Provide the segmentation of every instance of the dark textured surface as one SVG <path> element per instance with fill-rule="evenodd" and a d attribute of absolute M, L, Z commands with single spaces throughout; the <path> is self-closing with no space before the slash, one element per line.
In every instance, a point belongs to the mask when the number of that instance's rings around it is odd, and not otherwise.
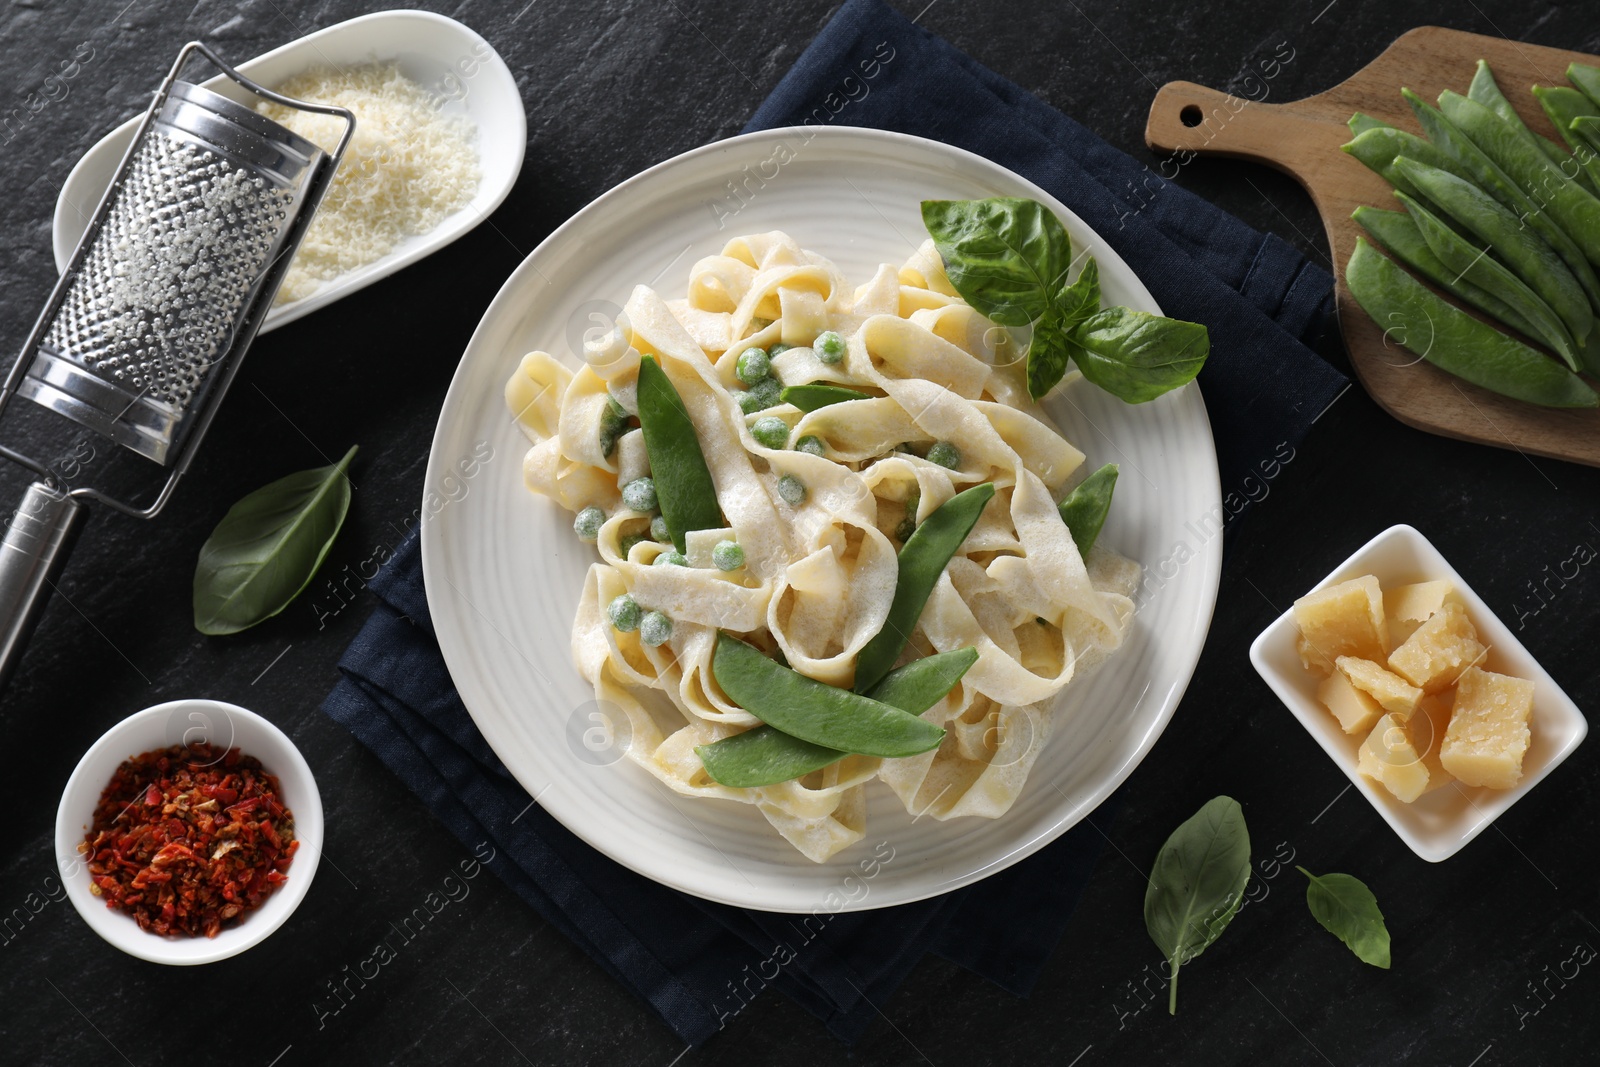
<path fill-rule="evenodd" d="M 64 902 L 0 932 L 0 1062 L 142 1064 L 204 1055 L 220 1040 L 230 1062 L 670 1063 L 684 1051 L 648 1013 L 492 878 L 482 877 L 335 1015 L 324 984 L 365 958 L 391 919 L 416 907 L 467 854 L 363 748 L 316 711 L 365 603 L 320 622 L 309 600 L 239 638 L 203 639 L 189 625 L 189 585 L 195 550 L 240 492 L 360 443 L 352 520 L 330 557 L 325 578 L 395 543 L 418 507 L 432 423 L 460 350 L 500 281 L 546 233 L 611 184 L 674 153 L 736 131 L 832 11 L 827 2 L 738 9 L 686 0 L 654 5 L 472 2 L 442 9 L 482 31 L 513 66 L 530 112 L 529 156 L 516 191 L 488 225 L 425 262 L 260 341 L 196 467 L 156 526 L 95 514 L 21 672 L 0 699 L 0 747 L 15 768 L 0 777 L 0 919 L 55 885 L 50 835 L 60 789 L 85 747 L 124 714 L 171 697 L 203 695 L 245 704 L 278 722 L 305 752 L 322 786 L 328 821 L 326 865 L 291 922 L 257 950 L 198 972 L 143 964 L 101 943 Z M 1543 1064 L 1592 1060 L 1595 974 L 1555 978 L 1579 942 L 1600 946 L 1593 843 L 1600 828 L 1596 750 L 1592 742 L 1457 858 L 1432 866 L 1412 856 L 1252 673 L 1247 644 L 1284 604 L 1372 534 L 1397 520 L 1422 528 L 1584 707 L 1599 697 L 1595 566 L 1552 580 L 1579 545 L 1600 547 L 1600 472 L 1425 436 L 1393 422 L 1355 388 L 1329 411 L 1235 536 L 1204 658 L 1171 727 L 1135 775 L 1109 851 L 1035 995 L 1021 1001 L 937 958 L 921 964 L 853 1056 L 859 1062 Z M 1429 22 L 1595 52 L 1600 32 L 1581 5 L 1277 3 L 1113 5 L 937 0 L 921 22 L 1141 159 L 1144 112 L 1157 85 L 1177 77 L 1226 88 L 1287 41 L 1295 55 L 1271 86 L 1275 98 L 1300 97 L 1340 81 L 1405 28 Z M 0 19 L 0 116 L 12 110 L 0 183 L 0 351 L 16 349 L 54 277 L 48 232 L 56 190 L 81 151 L 137 108 L 183 40 L 198 36 L 240 59 L 367 9 L 361 3 L 147 1 L 104 4 L 10 4 Z M 1207 956 L 1184 970 L 1182 1014 L 1132 1010 L 1158 961 L 1140 920 L 1144 870 L 1169 829 L 1218 791 L 1244 803 L 1262 878 L 1255 901 Z M 1270 861 L 1290 851 L 1311 870 L 1351 870 L 1377 891 L 1396 943 L 1393 971 L 1366 969 L 1306 917 L 1299 875 Z M 1326 255 L 1311 204 L 1288 179 L 1256 166 L 1196 161 L 1177 180 L 1320 258 Z M 797 1009 L 768 994 L 683 1064 L 844 1062 L 849 1055 Z M 84 41 L 93 49 L 65 94 L 31 114 L 27 101 Z M 7 470 L 0 492 L 18 494 L 23 479 Z"/>

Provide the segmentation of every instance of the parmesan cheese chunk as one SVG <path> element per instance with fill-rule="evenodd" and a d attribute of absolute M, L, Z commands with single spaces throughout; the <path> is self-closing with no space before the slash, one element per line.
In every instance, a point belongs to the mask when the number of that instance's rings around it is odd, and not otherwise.
<path fill-rule="evenodd" d="M 1441 749 L 1452 714 L 1454 691 L 1448 690 L 1442 693 L 1422 696 L 1417 710 L 1407 721 L 1407 732 L 1430 775 L 1425 792 L 1431 792 L 1455 780 L 1454 775 L 1442 764 Z"/>
<path fill-rule="evenodd" d="M 1293 615 L 1302 635 L 1298 647 L 1306 668 L 1324 675 L 1331 674 L 1338 656 L 1352 656 L 1377 661 L 1383 660 L 1388 647 L 1387 629 L 1382 590 L 1375 576 L 1366 575 L 1309 594 L 1294 602 Z"/>
<path fill-rule="evenodd" d="M 1453 713 L 1441 747 L 1441 762 L 1462 784 L 1500 789 L 1513 788 L 1522 775 L 1522 762 L 1530 743 L 1529 723 L 1535 683 L 1471 667 L 1462 674 L 1457 689 Z"/>
<path fill-rule="evenodd" d="M 1349 734 L 1364 734 L 1369 731 L 1383 711 L 1376 701 L 1353 685 L 1344 673 L 1336 672 L 1321 683 L 1318 689 L 1318 699 L 1335 717 L 1344 731 Z"/>
<path fill-rule="evenodd" d="M 1409 803 L 1421 796 L 1429 784 L 1429 772 L 1408 731 L 1404 717 L 1392 713 L 1381 716 L 1360 748 L 1358 759 L 1358 771 L 1377 781 L 1399 800 Z"/>
<path fill-rule="evenodd" d="M 1407 717 L 1415 710 L 1423 692 L 1374 661 L 1348 656 L 1340 656 L 1336 661 L 1338 672 L 1347 678 L 1354 687 L 1371 697 L 1386 711 Z"/>
<path fill-rule="evenodd" d="M 1455 603 L 1447 603 L 1426 621 L 1388 657 L 1389 668 L 1426 693 L 1436 693 L 1454 684 L 1463 671 L 1481 660 L 1487 650 L 1479 641 L 1475 630 L 1463 607 Z"/>
<path fill-rule="evenodd" d="M 1392 587 L 1384 592 L 1391 648 L 1402 643 L 1424 622 L 1443 607 L 1446 599 L 1453 596 L 1453 587 L 1448 580 L 1438 580 Z"/>

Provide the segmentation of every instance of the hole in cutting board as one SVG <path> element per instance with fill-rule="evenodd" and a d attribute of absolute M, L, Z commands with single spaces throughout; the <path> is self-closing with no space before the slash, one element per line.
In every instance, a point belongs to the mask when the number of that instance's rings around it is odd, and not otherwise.
<path fill-rule="evenodd" d="M 1191 128 L 1199 126 L 1203 120 L 1203 110 L 1195 104 L 1189 104 L 1182 108 L 1179 114 L 1179 118 L 1183 125 Z"/>

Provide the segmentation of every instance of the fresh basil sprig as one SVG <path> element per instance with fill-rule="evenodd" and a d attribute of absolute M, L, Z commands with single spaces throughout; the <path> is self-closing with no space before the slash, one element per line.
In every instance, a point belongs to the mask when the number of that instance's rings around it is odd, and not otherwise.
<path fill-rule="evenodd" d="M 310 582 L 326 556 L 345 519 L 352 495 L 346 472 L 357 449 L 353 446 L 336 464 L 289 475 L 251 493 L 233 505 L 201 548 L 195 572 L 193 594 L 194 625 L 201 633 L 217 635 L 239 632 L 281 612 Z"/>
<path fill-rule="evenodd" d="M 1195 378 L 1210 350 L 1205 326 L 1118 307 L 1101 310 L 1098 268 L 1091 256 L 1071 285 L 1066 280 L 1072 260 L 1071 240 L 1057 218 L 1040 203 L 1023 197 L 961 201 L 922 201 L 922 216 L 940 254 L 951 285 L 976 310 L 1003 327 L 1034 327 L 1026 357 L 1028 389 L 1037 400 L 1060 382 L 1071 362 L 1076 362 L 1087 380 L 1129 403 L 1146 402 Z"/>
<path fill-rule="evenodd" d="M 1375 897 L 1365 883 L 1351 875 L 1335 873 L 1318 876 L 1297 865 L 1298 870 L 1308 878 L 1307 904 L 1313 916 L 1326 929 L 1344 942 L 1359 959 L 1379 968 L 1388 969 L 1391 963 L 1390 938 Z"/>
<path fill-rule="evenodd" d="M 1250 840 L 1240 804 L 1228 796 L 1216 796 L 1173 832 L 1159 852 L 1151 873 L 1144 906 L 1146 929 L 1169 963 L 1169 1013 L 1176 1014 L 1178 977 L 1181 966 L 1199 956 L 1222 934 L 1241 906 L 1250 871 Z"/>

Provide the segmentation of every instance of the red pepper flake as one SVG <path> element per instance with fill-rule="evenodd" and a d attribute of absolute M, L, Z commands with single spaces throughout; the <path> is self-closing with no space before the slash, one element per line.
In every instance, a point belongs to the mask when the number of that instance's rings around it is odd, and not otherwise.
<path fill-rule="evenodd" d="M 215 937 L 222 928 L 260 905 L 286 879 L 285 872 L 298 848 L 292 813 L 282 804 L 278 780 L 257 761 L 234 748 L 219 754 L 207 743 L 146 752 L 121 764 L 104 791 L 82 849 L 89 857 L 91 890 L 105 899 L 108 907 L 128 912 L 143 930 L 164 935 Z"/>

